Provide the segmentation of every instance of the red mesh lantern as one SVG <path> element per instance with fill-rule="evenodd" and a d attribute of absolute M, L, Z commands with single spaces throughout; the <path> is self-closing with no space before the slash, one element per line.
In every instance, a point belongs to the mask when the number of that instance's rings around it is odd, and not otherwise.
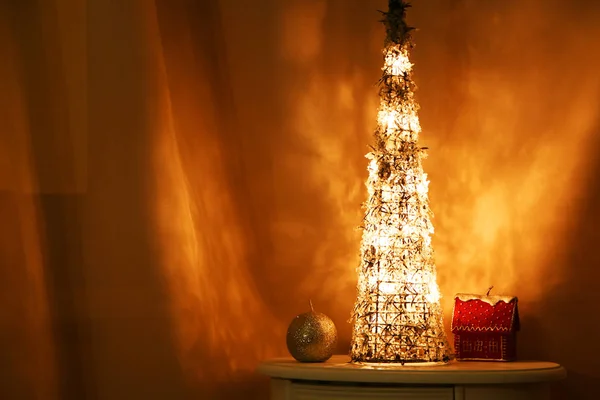
<path fill-rule="evenodd" d="M 516 334 L 520 328 L 520 324 L 516 297 L 467 294 L 456 294 L 452 323 L 452 330 L 457 360 L 476 360 L 511 361 L 516 359 Z"/>

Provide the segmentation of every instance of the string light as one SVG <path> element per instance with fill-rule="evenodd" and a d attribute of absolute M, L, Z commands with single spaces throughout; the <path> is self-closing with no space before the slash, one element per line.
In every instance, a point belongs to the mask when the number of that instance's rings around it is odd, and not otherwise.
<path fill-rule="evenodd" d="M 366 155 L 369 160 L 367 186 L 369 196 L 365 206 L 357 296 L 352 318 L 354 322 L 351 355 L 352 361 L 381 363 L 390 362 L 410 363 L 447 361 L 449 350 L 443 326 L 431 239 L 433 228 L 428 199 L 428 180 L 422 166 L 425 151 L 416 144 L 421 130 L 417 113 L 418 107 L 413 95 L 415 87 L 412 77 L 412 64 L 409 59 L 409 52 L 412 47 L 411 30 L 405 23 L 407 4 L 404 0 L 389 0 L 389 11 L 383 15 L 388 35 L 385 42 L 383 74 L 380 84 L 380 102 L 373 150 Z"/>

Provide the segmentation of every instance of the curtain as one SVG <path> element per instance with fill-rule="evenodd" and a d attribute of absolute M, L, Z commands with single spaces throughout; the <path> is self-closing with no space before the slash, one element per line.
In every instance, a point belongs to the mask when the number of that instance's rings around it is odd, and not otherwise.
<path fill-rule="evenodd" d="M 335 321 L 340 336 L 338 353 L 345 353 L 350 340 L 349 314 L 354 301 L 366 159 L 378 103 L 376 83 L 380 73 L 382 30 L 377 12 L 386 8 L 386 1 L 308 0 L 8 0 L 0 2 L 0 193 L 0 352 L 3 356 L 0 397 L 8 399 L 207 399 L 267 398 L 269 380 L 254 373 L 260 360 L 286 355 L 285 332 L 293 316 L 309 310 L 308 301 Z M 583 2 L 436 0 L 415 3 L 409 18 L 418 27 L 414 57 L 424 143 L 431 155 L 425 166 L 430 178 L 438 277 L 448 326 L 455 292 L 484 292 L 488 287 L 521 298 L 523 356 L 561 362 L 572 372 L 562 394 L 592 400 L 600 368 L 594 359 L 562 350 L 594 328 L 589 316 L 599 298 L 591 283 L 597 281 L 596 219 L 599 86 L 596 18 L 600 8 Z M 572 313 L 576 298 L 585 304 Z M 599 349 L 589 342 L 589 353 Z"/>

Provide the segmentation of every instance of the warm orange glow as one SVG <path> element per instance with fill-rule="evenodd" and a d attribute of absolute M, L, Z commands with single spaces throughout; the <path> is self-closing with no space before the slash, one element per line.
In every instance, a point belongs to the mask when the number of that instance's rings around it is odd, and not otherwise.
<path fill-rule="evenodd" d="M 303 310 L 307 298 L 312 298 L 317 308 L 332 318 L 340 331 L 347 327 L 348 298 L 355 292 L 356 278 L 353 272 L 357 259 L 355 248 L 360 236 L 357 226 L 360 222 L 361 211 L 357 204 L 364 200 L 362 179 L 356 179 L 364 174 L 361 152 L 356 152 L 358 136 L 366 132 L 367 122 L 362 126 L 347 115 L 366 115 L 370 104 L 365 104 L 372 83 L 363 71 L 344 67 L 335 63 L 325 65 L 321 62 L 328 54 L 333 58 L 342 57 L 345 51 L 342 46 L 324 51 L 323 46 L 328 42 L 325 16 L 333 12 L 323 0 L 296 0 L 282 3 L 282 20 L 279 52 L 281 69 L 295 71 L 295 79 L 277 81 L 282 94 L 283 117 L 278 122 L 285 137 L 267 135 L 266 142 L 275 144 L 272 156 L 275 172 L 265 179 L 272 179 L 275 197 L 280 199 L 272 212 L 269 241 L 274 245 L 272 280 L 292 290 L 291 298 L 276 288 L 272 289 L 289 310 Z M 349 338 L 345 336 L 338 347 L 339 354 L 345 352 Z M 245 119 L 260 126 L 264 117 L 259 115 Z M 247 96 L 261 89 L 253 87 L 247 92 Z"/>
<path fill-rule="evenodd" d="M 257 214 L 220 217 L 228 232 L 243 229 L 232 237 L 241 238 L 230 250 L 260 253 L 260 262 L 234 262 L 241 274 L 259 275 L 265 289 L 250 295 L 263 304 L 260 314 L 274 312 L 284 328 L 290 314 L 302 311 L 307 297 L 320 297 L 338 325 L 342 353 L 349 342 L 350 327 L 343 323 L 354 295 L 356 252 L 361 236 L 353 228 L 361 223 L 359 204 L 367 194 L 361 183 L 365 177 L 363 157 L 373 126 L 373 112 L 378 106 L 372 83 L 377 79 L 381 31 L 372 25 L 355 28 L 365 15 L 344 14 L 353 24 L 326 26 L 341 9 L 326 9 L 320 1 L 291 1 L 275 6 L 272 17 L 286 34 L 278 36 L 276 44 L 268 41 L 271 30 L 250 22 L 233 2 L 223 5 L 224 34 L 228 52 L 227 72 L 231 76 L 237 120 L 243 126 L 234 137 L 240 147 L 224 150 L 234 157 L 242 158 L 246 168 L 243 178 L 251 189 L 250 200 L 261 204 L 251 210 Z M 553 196 L 566 184 L 578 192 L 583 183 L 572 179 L 582 175 L 591 120 L 593 86 L 583 92 L 561 113 L 547 102 L 540 105 L 541 86 L 559 71 L 537 70 L 537 85 L 523 84 L 516 75 L 506 79 L 506 66 L 498 64 L 499 57 L 490 53 L 488 62 L 471 58 L 474 65 L 454 64 L 462 45 L 452 43 L 450 52 L 423 28 L 417 49 L 422 123 L 426 132 L 423 145 L 430 147 L 431 160 L 425 166 L 433 185 L 429 194 L 436 214 L 436 234 L 433 238 L 445 315 L 452 313 L 451 295 L 461 290 L 479 292 L 494 284 L 499 291 L 538 298 L 546 292 L 542 285 L 519 284 L 546 277 L 559 282 L 561 273 L 547 263 L 564 245 L 548 250 L 547 240 L 560 241 L 580 210 L 572 194 Z M 204 209 L 219 196 L 228 197 L 231 190 L 221 166 L 229 160 L 223 153 L 213 154 L 209 161 L 187 157 L 189 138 L 215 139 L 207 148 L 219 148 L 217 128 L 200 129 L 211 109 L 217 119 L 228 120 L 209 105 L 190 99 L 207 88 L 171 93 L 178 102 L 173 109 L 188 120 L 185 131 L 176 123 L 172 139 L 165 129 L 159 135 L 168 142 L 178 137 L 186 143 L 176 152 L 164 155 L 159 176 L 174 176 L 170 189 L 181 195 L 177 208 L 163 202 L 163 223 L 179 232 L 162 239 L 163 247 L 172 249 L 163 264 L 174 264 L 180 239 L 190 251 L 217 256 L 221 241 L 185 238 L 192 232 L 190 217 L 199 212 L 198 220 L 216 220 Z M 519 154 L 524 138 L 544 135 L 550 125 L 576 136 L 563 152 L 556 135 L 549 143 L 528 147 L 528 154 L 507 160 L 509 154 Z M 170 290 L 188 313 L 207 315 L 203 310 L 213 288 L 187 303 L 179 285 L 171 283 Z M 175 326 L 187 335 L 187 344 L 201 336 L 182 311 L 174 314 Z M 187 261 L 176 268 L 183 287 L 198 287 L 199 266 L 191 273 Z M 371 57 L 333 36 L 342 33 L 370 49 Z M 178 81 L 188 88 L 205 72 L 186 73 Z M 277 349 L 273 338 L 269 356 L 285 354 L 285 348 Z M 549 122 L 539 125 L 535 121 L 546 113 L 554 109 Z M 518 111 L 532 105 L 539 107 L 536 116 Z M 198 191 L 205 181 L 215 185 L 209 194 Z M 199 359 L 182 350 L 190 366 Z M 514 240 L 514 233 L 524 232 L 530 240 Z M 364 34 L 371 29 L 372 45 L 365 44 Z M 562 169 L 552 167 L 556 158 L 563 157 Z M 177 159 L 183 160 L 179 171 L 171 164 Z M 257 231 L 246 231 L 251 218 Z M 525 202 L 516 204 L 510 200 L 516 195 Z M 511 129 L 520 121 L 519 136 Z M 496 36 L 484 25 L 478 30 Z M 256 46 L 266 40 L 273 48 Z M 493 77 L 484 73 L 496 67 Z M 175 274 L 171 274 L 168 282 L 176 282 Z M 496 272 L 499 264 L 504 266 L 500 275 Z M 238 191 L 225 204 L 235 201 Z M 221 315 L 219 305 L 211 310 Z M 236 255 L 220 255 L 231 260 Z M 222 228 L 214 221 L 213 230 Z M 310 25 L 301 22 L 312 17 Z M 260 12 L 251 15 L 260 20 Z"/>
<path fill-rule="evenodd" d="M 172 308 L 181 361 L 188 373 L 203 380 L 211 376 L 221 380 L 233 373 L 252 371 L 258 361 L 266 356 L 269 349 L 280 347 L 277 343 L 254 341 L 258 337 L 283 337 L 285 327 L 271 319 L 247 271 L 245 241 L 226 193 L 226 189 L 221 186 L 224 181 L 222 174 L 219 170 L 220 158 L 208 158 L 194 165 L 201 176 L 188 176 L 190 169 L 182 168 L 186 161 L 180 151 L 175 132 L 166 125 L 155 145 L 156 150 L 157 196 L 157 228 L 161 233 L 162 263 L 172 299 Z M 209 372 L 197 358 L 201 353 L 204 359 L 220 360 Z M 192 188 L 190 182 L 198 182 L 201 178 L 202 184 Z"/>
<path fill-rule="evenodd" d="M 216 120 L 213 95 L 205 89 L 209 84 L 199 72 L 207 66 L 192 62 L 193 52 L 188 41 L 176 42 L 158 38 L 156 21 L 149 21 L 150 33 L 156 42 L 155 53 L 160 93 L 153 156 L 155 183 L 155 223 L 166 285 L 169 292 L 178 357 L 188 379 L 195 382 L 226 381 L 237 374 L 253 372 L 258 361 L 284 348 L 285 325 L 274 319 L 265 305 L 249 271 L 247 241 L 227 182 L 225 166 L 227 159 L 218 140 L 219 127 Z M 177 76 L 167 75 L 168 68 L 182 68 Z M 202 77 L 193 84 L 194 90 L 190 90 L 190 85 L 198 76 Z M 180 80 L 188 84 L 179 86 L 173 83 Z M 172 58 L 165 58 L 163 52 L 169 52 Z"/>
<path fill-rule="evenodd" d="M 433 96 L 444 88 L 421 85 L 421 89 L 430 93 L 426 98 L 430 107 L 439 107 L 440 114 L 422 112 L 428 115 L 426 129 L 440 133 L 451 130 L 448 134 L 427 136 L 426 143 L 438 159 L 427 164 L 430 175 L 437 182 L 430 195 L 436 206 L 436 234 L 434 238 L 441 289 L 447 295 L 462 291 L 482 293 L 492 284 L 498 292 L 517 295 L 525 301 L 532 302 L 543 301 L 565 278 L 566 269 L 559 268 L 573 242 L 571 230 L 578 224 L 581 202 L 587 190 L 586 185 L 597 158 L 594 136 L 597 126 L 599 80 L 591 77 L 593 61 L 589 60 L 586 47 L 591 45 L 575 33 L 570 33 L 564 40 L 574 44 L 562 54 L 550 57 L 542 49 L 532 48 L 524 59 L 510 63 L 510 67 L 494 64 L 500 58 L 495 52 L 480 44 L 476 52 L 469 54 L 469 66 L 460 82 L 463 99 L 452 108 L 439 97 Z M 524 35 L 533 43 L 542 43 L 548 39 L 519 16 L 524 11 L 506 10 L 506 18 L 517 18 L 514 35 Z M 522 44 L 512 37 L 508 39 L 491 34 L 497 40 L 504 42 L 505 51 L 517 52 Z M 452 309 L 452 299 L 447 296 L 441 301 L 448 318 Z M 450 112 L 456 113 L 451 127 L 439 119 Z M 474 29 L 487 33 L 484 20 L 477 23 Z M 566 85 L 553 86 L 557 75 Z M 558 17 L 547 16 L 544 25 Z"/>
<path fill-rule="evenodd" d="M 600 300 L 599 185 L 600 1 L 546 2 L 539 0 L 413 2 L 412 19 L 419 28 L 410 60 L 401 52 L 380 58 L 383 29 L 377 21 L 386 0 L 360 1 L 297 0 L 113 1 L 0 1 L 0 353 L 3 359 L 0 388 L 1 399 L 126 398 L 268 398 L 266 381 L 253 372 L 261 359 L 287 355 L 284 336 L 291 317 L 307 310 L 308 299 L 335 321 L 339 336 L 338 353 L 348 353 L 352 326 L 346 322 L 356 294 L 356 278 L 363 214 L 359 205 L 371 194 L 363 182 L 380 169 L 376 160 L 365 160 L 376 119 L 392 131 L 401 126 L 424 131 L 420 139 L 431 157 L 422 163 L 427 172 L 416 191 L 428 193 L 434 213 L 438 289 L 430 285 L 427 301 L 440 302 L 449 326 L 455 292 L 483 293 L 492 284 L 495 292 L 518 295 L 522 320 L 519 350 L 523 357 L 560 362 L 570 371 L 563 397 L 594 400 L 600 373 L 596 356 L 600 349 L 588 333 L 597 331 L 595 315 Z M 375 116 L 379 101 L 375 87 L 382 65 L 393 75 L 414 67 L 418 86 L 419 118 L 387 110 Z M 380 282 L 382 294 L 398 291 L 394 282 Z M 390 237 L 382 235 L 373 243 L 389 248 Z M 572 345 L 586 342 L 584 351 L 571 351 Z M 366 285 L 376 285 L 377 276 L 370 276 Z"/>

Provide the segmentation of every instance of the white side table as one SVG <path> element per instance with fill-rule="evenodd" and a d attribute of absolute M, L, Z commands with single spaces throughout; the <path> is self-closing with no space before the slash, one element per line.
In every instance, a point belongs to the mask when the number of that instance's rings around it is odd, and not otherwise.
<path fill-rule="evenodd" d="M 412 400 L 541 400 L 549 398 L 551 383 L 566 378 L 566 370 L 556 363 L 532 361 L 500 362 L 451 362 L 445 365 L 422 367 L 404 365 L 382 366 L 359 365 L 351 363 L 348 356 L 334 356 L 326 363 L 300 363 L 291 358 L 274 359 L 261 363 L 257 371 L 271 377 L 271 400 L 340 400 L 344 399 L 361 400 Z"/>

